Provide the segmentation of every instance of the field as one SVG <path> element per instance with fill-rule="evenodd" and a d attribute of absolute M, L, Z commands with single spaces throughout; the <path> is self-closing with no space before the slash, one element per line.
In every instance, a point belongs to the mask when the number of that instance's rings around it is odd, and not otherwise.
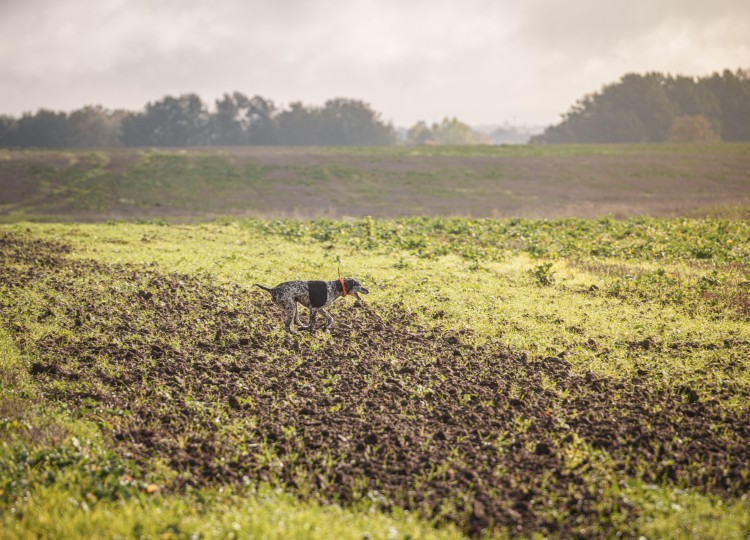
<path fill-rule="evenodd" d="M 543 537 L 748 538 L 750 525 L 750 221 L 745 219 L 748 176 L 737 164 L 749 158 L 745 146 L 709 151 L 715 161 L 704 173 L 727 185 L 701 187 L 698 178 L 682 192 L 685 213 L 707 211 L 724 217 L 648 217 L 631 215 L 549 219 L 445 217 L 434 205 L 425 217 L 276 218 L 230 217 L 206 219 L 216 208 L 169 205 L 161 220 L 103 221 L 123 210 L 112 194 L 61 165 L 32 193 L 17 189 L 0 228 L 0 537 L 104 538 L 380 538 Z M 291 278 L 335 279 L 338 267 L 372 291 L 364 300 L 340 299 L 330 310 L 337 323 L 331 330 L 292 336 L 284 331 L 281 313 L 254 283 L 272 285 Z M 661 162 L 656 177 L 667 178 L 664 155 L 690 155 L 677 147 L 565 148 L 457 149 L 424 149 L 420 161 L 436 183 L 442 165 L 464 160 L 526 163 L 527 172 L 563 162 L 625 163 L 632 153 Z M 359 152 L 382 170 L 399 170 L 400 150 L 316 150 L 294 151 L 290 160 L 352 161 Z M 179 201 L 193 200 L 203 172 L 170 183 Z M 19 173 L 36 156 L 47 164 L 65 153 L 44 152 L 7 160 L 2 166 Z M 225 157 L 176 152 L 159 157 L 201 163 Z M 379 192 L 353 201 L 352 214 L 394 193 Z M 415 213 L 415 193 L 383 206 Z M 663 192 L 641 213 L 668 214 Z M 636 202 L 617 194 L 619 187 L 601 191 L 623 208 Z M 696 194 L 710 190 L 717 198 L 704 205 Z M 280 199 L 258 212 L 281 213 Z M 591 173 L 577 181 L 589 189 L 596 183 Z M 458 181 L 444 200 L 460 200 Z M 301 186 L 287 179 L 278 185 L 293 192 Z M 132 171 L 112 182 L 123 189 Z M 137 203 L 141 218 L 156 209 Z M 553 183 L 553 170 L 534 181 Z"/>
<path fill-rule="evenodd" d="M 717 145 L 626 145 L 576 146 L 329 148 L 259 148 L 207 150 L 0 151 L 0 212 L 7 220 L 86 220 L 213 216 L 328 218 L 370 215 L 374 217 L 441 216 L 486 217 L 596 217 L 609 214 L 619 217 L 635 215 L 703 217 L 709 215 L 746 217 L 750 202 L 750 144 L 721 144 Z"/>

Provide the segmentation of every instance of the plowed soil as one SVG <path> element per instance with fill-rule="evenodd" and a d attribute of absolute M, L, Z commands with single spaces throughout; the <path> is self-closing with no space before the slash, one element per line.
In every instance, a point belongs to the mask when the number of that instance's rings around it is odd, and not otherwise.
<path fill-rule="evenodd" d="M 8 235 L 0 237 L 0 313 L 21 350 L 33 360 L 29 368 L 45 400 L 63 402 L 100 424 L 120 451 L 144 464 L 158 456 L 180 474 L 168 487 L 268 481 L 300 495 L 345 504 L 367 499 L 386 509 L 395 504 L 436 520 L 456 523 L 471 535 L 494 525 L 509 526 L 518 533 L 579 531 L 629 507 L 626 500 L 602 504 L 597 495 L 610 484 L 632 477 L 732 496 L 749 490 L 750 420 L 722 408 L 722 401 L 746 391 L 729 383 L 712 389 L 713 400 L 701 400 L 692 388 L 665 389 L 650 382 L 647 372 L 633 380 L 613 380 L 575 371 L 567 361 L 558 357 L 538 358 L 494 344 L 473 348 L 464 335 L 419 328 L 403 306 L 373 308 L 340 301 L 332 311 L 337 323 L 330 335 L 288 337 L 266 294 L 200 276 L 173 275 L 152 267 L 111 265 L 69 258 L 67 246 Z M 34 320 L 52 322 L 58 330 L 34 341 L 13 293 L 33 283 L 47 287 L 49 304 Z"/>

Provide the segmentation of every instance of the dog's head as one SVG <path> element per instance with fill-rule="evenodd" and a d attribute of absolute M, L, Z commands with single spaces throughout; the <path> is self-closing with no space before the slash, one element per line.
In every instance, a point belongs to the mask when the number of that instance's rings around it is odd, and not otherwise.
<path fill-rule="evenodd" d="M 366 288 L 362 286 L 358 280 L 351 278 L 346 278 L 343 280 L 348 295 L 351 295 L 358 299 L 361 299 L 358 293 L 369 294 L 369 292 Z"/>

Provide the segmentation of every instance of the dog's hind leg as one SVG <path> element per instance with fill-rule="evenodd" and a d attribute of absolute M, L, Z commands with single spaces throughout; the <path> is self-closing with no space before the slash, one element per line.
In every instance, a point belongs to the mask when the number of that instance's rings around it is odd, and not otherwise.
<path fill-rule="evenodd" d="M 295 302 L 295 307 L 294 324 L 298 327 L 303 329 L 308 327 L 309 326 L 301 322 L 299 318 L 299 314 L 296 303 Z"/>
<path fill-rule="evenodd" d="M 297 306 L 295 301 L 291 299 L 283 299 L 277 302 L 279 306 L 283 309 L 286 315 L 286 319 L 285 326 L 287 331 L 293 334 L 297 332 L 291 327 L 293 322 L 297 323 L 298 321 Z"/>

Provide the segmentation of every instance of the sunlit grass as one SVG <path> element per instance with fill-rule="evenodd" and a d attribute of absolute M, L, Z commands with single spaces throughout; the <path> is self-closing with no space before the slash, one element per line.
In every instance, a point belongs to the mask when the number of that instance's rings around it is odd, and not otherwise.
<path fill-rule="evenodd" d="M 733 355 L 733 349 L 723 343 L 748 340 L 748 322 L 731 310 L 707 309 L 700 300 L 692 310 L 677 302 L 667 303 L 653 296 L 667 285 L 656 283 L 655 287 L 612 294 L 612 276 L 583 269 L 576 259 L 554 259 L 550 269 L 556 281 L 552 286 L 541 286 L 533 273 L 541 261 L 524 253 L 508 253 L 499 261 L 469 259 L 450 253 L 437 257 L 425 258 L 408 251 L 366 247 L 364 238 L 324 241 L 290 241 L 260 233 L 235 222 L 186 226 L 165 226 L 145 224 L 34 226 L 41 235 L 62 238 L 76 247 L 72 256 L 135 264 L 157 264 L 160 268 L 180 273 L 205 273 L 248 288 L 248 301 L 267 302 L 265 294 L 253 287 L 254 282 L 269 285 L 292 279 L 336 279 L 338 270 L 362 280 L 372 289 L 366 301 L 376 308 L 401 301 L 421 325 L 470 331 L 478 342 L 493 340 L 540 357 L 562 355 L 575 366 L 609 375 L 627 376 L 637 369 L 652 368 L 655 382 L 674 385 L 691 379 L 692 373 L 712 358 Z M 693 263 L 677 260 L 633 262 L 615 258 L 608 261 L 626 275 L 661 270 L 667 275 L 696 283 L 720 266 L 696 267 Z M 731 276 L 738 295 L 745 290 L 736 284 L 746 278 L 734 266 L 721 271 Z M 645 350 L 631 345 L 650 339 L 660 346 Z M 674 348 L 684 343 L 694 344 L 675 355 Z M 745 371 L 741 379 L 747 382 L 750 378 Z"/>
<path fill-rule="evenodd" d="M 348 510 L 332 505 L 305 504 L 282 492 L 266 487 L 250 494 L 211 491 L 179 496 L 143 493 L 127 501 L 95 502 L 90 498 L 73 499 L 68 489 L 52 486 L 39 485 L 0 518 L 3 538 L 26 538 L 40 534 L 46 538 L 152 538 L 169 539 L 198 537 L 219 539 L 236 538 L 270 539 L 303 538 L 308 539 L 357 538 L 389 539 L 396 538 L 431 539 L 454 539 L 464 537 L 450 528 L 434 529 L 405 513 L 387 516 L 379 512 Z"/>
<path fill-rule="evenodd" d="M 556 228 L 548 222 L 521 222 L 524 233 L 512 241 L 497 225 L 458 220 L 438 222 L 352 220 L 348 222 L 283 223 L 225 220 L 193 225 L 168 225 L 155 223 L 67 224 L 14 224 L 0 228 L 71 244 L 71 257 L 186 274 L 203 274 L 247 288 L 247 301 L 269 304 L 269 317 L 278 317 L 265 294 L 252 284 L 272 285 L 290 279 L 336 279 L 338 272 L 361 279 L 372 292 L 365 301 L 385 318 L 396 302 L 415 315 L 414 326 L 465 332 L 470 343 L 496 342 L 534 358 L 554 357 L 566 359 L 575 370 L 589 371 L 615 379 L 643 376 L 656 386 L 673 388 L 689 384 L 701 399 L 711 399 L 711 386 L 731 377 L 733 385 L 750 385 L 750 322 L 742 304 L 748 281 L 746 222 L 637 220 L 614 224 L 593 220 L 566 221 Z M 44 530 L 54 537 L 95 537 L 107 530 L 107 536 L 188 537 L 195 534 L 213 538 L 352 537 L 458 537 L 452 529 L 437 530 L 411 516 L 304 503 L 265 486 L 255 493 L 210 490 L 191 494 L 148 494 L 141 487 L 157 480 L 158 463 L 126 499 L 94 502 L 74 489 L 88 480 L 83 466 L 61 472 L 54 484 L 46 485 L 34 471 L 27 471 L 28 491 L 11 502 L 1 494 L 3 535 L 13 538 Z M 623 496 L 637 509 L 638 529 L 648 537 L 676 538 L 699 537 L 743 538 L 750 532 L 747 500 L 724 502 L 713 496 L 635 483 L 620 487 L 608 480 L 607 460 L 583 445 L 575 450 L 599 466 L 591 471 L 606 491 L 607 502 Z M 16 412 L 5 416 L 24 418 L 30 425 L 61 426 L 53 438 L 26 442 L 21 423 L 11 426 L 13 444 L 38 449 L 53 442 L 71 446 L 71 437 L 93 439 L 95 449 L 107 448 L 88 424 L 69 422 L 64 411 L 45 411 L 40 419 Z M 34 389 L 28 375 L 28 361 L 13 346 L 8 328 L 0 324 L 0 399 L 28 400 Z M 18 316 L 27 323 L 34 340 L 53 332 L 65 336 L 42 316 L 47 308 L 64 309 L 66 301 L 33 284 L 23 289 Z M 331 336 L 300 336 L 305 347 L 321 347 Z M 724 407 L 746 413 L 750 404 L 739 398 Z M 3 445 L 5 462 L 14 462 L 18 446 Z M 107 283 L 90 291 L 106 303 Z M 346 317 L 347 300 L 338 303 L 339 317 Z M 270 337 L 281 343 L 283 331 L 280 318 L 278 334 Z M 637 519 L 625 514 L 612 522 Z M 628 235 L 643 239 L 627 245 Z M 724 366 L 741 366 L 729 374 Z"/>

